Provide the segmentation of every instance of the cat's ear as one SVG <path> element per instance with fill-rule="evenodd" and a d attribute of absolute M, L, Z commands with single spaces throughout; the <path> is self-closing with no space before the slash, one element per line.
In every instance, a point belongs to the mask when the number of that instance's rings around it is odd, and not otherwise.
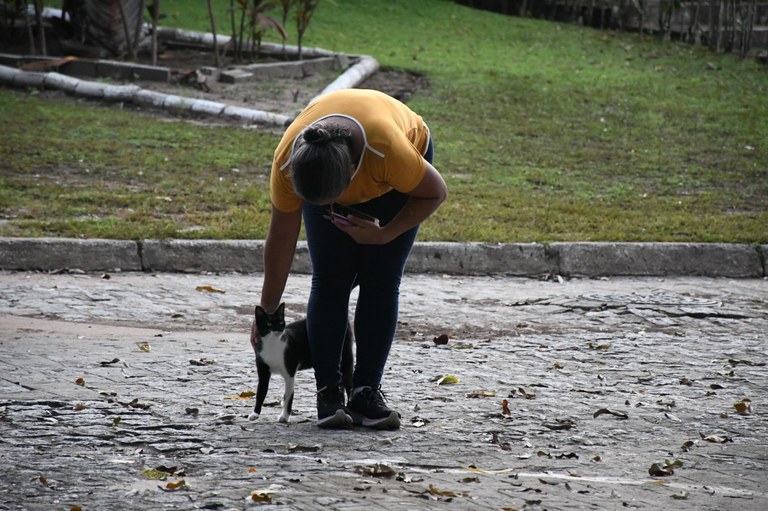
<path fill-rule="evenodd" d="M 258 318 L 263 316 L 266 315 L 266 311 L 260 306 L 258 304 L 255 308 L 255 317 Z"/>
<path fill-rule="evenodd" d="M 279 315 L 284 315 L 285 305 L 285 304 L 283 301 L 278 307 L 276 311 L 276 313 L 281 314 Z"/>

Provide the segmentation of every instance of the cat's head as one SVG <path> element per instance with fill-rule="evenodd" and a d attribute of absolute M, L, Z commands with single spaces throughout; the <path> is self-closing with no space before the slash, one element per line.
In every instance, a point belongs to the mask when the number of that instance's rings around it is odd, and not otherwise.
<path fill-rule="evenodd" d="M 255 313 L 255 323 L 258 334 L 261 337 L 273 332 L 282 332 L 285 328 L 285 303 L 281 303 L 278 307 L 275 312 L 271 314 L 266 312 L 261 306 L 256 306 Z"/>
<path fill-rule="evenodd" d="M 261 346 L 261 339 L 271 333 L 284 331 L 285 327 L 284 312 L 285 304 L 281 303 L 277 310 L 271 314 L 267 313 L 261 306 L 256 306 L 255 311 L 255 317 L 251 327 L 250 341 L 255 352 L 258 354 Z"/>

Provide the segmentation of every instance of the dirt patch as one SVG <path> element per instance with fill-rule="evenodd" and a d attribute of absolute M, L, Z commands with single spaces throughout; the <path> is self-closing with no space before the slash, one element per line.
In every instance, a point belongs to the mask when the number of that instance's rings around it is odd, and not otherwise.
<path fill-rule="evenodd" d="M 191 80 L 173 80 L 176 83 L 136 82 L 143 88 L 160 92 L 201 99 L 292 116 L 301 110 L 331 82 L 339 75 L 331 72 L 321 72 L 298 79 L 283 78 L 257 79 L 231 84 L 206 79 L 204 87 Z M 357 86 L 382 91 L 406 103 L 415 92 L 428 88 L 428 82 L 425 76 L 411 71 L 390 69 L 381 69 Z"/>
<path fill-rule="evenodd" d="M 114 83 L 137 85 L 146 90 L 221 103 L 293 117 L 300 111 L 343 71 L 319 71 L 297 78 L 254 78 L 233 83 L 225 83 L 203 73 L 204 68 L 213 67 L 213 58 L 209 51 L 179 48 L 159 54 L 158 66 L 171 69 L 171 80 L 167 82 L 145 80 L 125 81 L 110 80 Z M 415 92 L 428 88 L 429 84 L 425 76 L 414 71 L 387 68 L 381 68 L 357 87 L 380 90 L 406 103 Z M 126 107 L 164 117 L 180 117 L 178 113 L 120 104 L 119 107 Z M 51 99 L 73 100 L 62 93 L 54 91 L 43 91 L 44 96 Z M 149 57 L 143 56 L 138 59 L 139 64 L 150 65 Z M 221 122 L 221 119 L 199 118 L 204 122 Z M 226 62 L 221 69 L 236 67 Z"/>

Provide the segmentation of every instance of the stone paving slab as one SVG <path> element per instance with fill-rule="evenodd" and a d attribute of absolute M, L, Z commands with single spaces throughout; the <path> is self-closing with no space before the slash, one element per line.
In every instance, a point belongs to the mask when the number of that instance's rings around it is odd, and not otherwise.
<path fill-rule="evenodd" d="M 289 425 L 277 424 L 282 381 L 274 377 L 265 411 L 257 423 L 246 420 L 253 402 L 240 394 L 255 389 L 256 371 L 246 334 L 263 275 L 132 273 L 94 274 L 0 273 L 0 509 L 249 509 L 254 508 L 319 509 L 606 509 L 762 510 L 768 508 L 768 422 L 765 410 L 768 403 L 768 281 L 703 278 L 639 278 L 548 280 L 506 277 L 474 277 L 413 274 L 404 278 L 399 329 L 384 384 L 391 406 L 403 414 L 402 430 L 326 432 L 315 428 L 312 372 L 298 374 L 294 415 Z M 292 319 L 304 313 L 309 283 L 307 275 L 293 275 L 284 296 Z M 667 463 L 674 474 L 651 477 L 649 468 Z M 450 338 L 445 346 L 432 340 L 443 333 Z M 437 384 L 444 376 L 454 376 L 458 382 Z M 149 478 L 170 471 L 163 481 Z"/>

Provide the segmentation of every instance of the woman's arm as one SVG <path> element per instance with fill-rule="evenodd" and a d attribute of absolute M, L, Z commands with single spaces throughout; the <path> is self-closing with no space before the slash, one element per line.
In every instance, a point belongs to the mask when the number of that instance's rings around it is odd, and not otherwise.
<path fill-rule="evenodd" d="M 264 277 L 261 295 L 260 304 L 267 312 L 271 313 L 275 311 L 279 305 L 290 271 L 301 226 L 301 208 L 294 212 L 287 213 L 279 210 L 272 204 L 272 213 L 270 225 L 265 244 L 264 253 Z"/>
<path fill-rule="evenodd" d="M 347 218 L 356 225 L 348 227 L 336 224 L 341 229 L 346 232 L 357 242 L 363 244 L 385 244 L 393 240 L 401 234 L 418 225 L 431 215 L 444 201 L 447 196 L 447 187 L 441 175 L 430 163 L 425 161 L 426 169 L 425 174 L 421 181 L 414 189 L 407 193 L 409 198 L 404 206 L 392 220 L 384 226 L 380 227 L 370 222 L 358 219 L 352 216 Z"/>

